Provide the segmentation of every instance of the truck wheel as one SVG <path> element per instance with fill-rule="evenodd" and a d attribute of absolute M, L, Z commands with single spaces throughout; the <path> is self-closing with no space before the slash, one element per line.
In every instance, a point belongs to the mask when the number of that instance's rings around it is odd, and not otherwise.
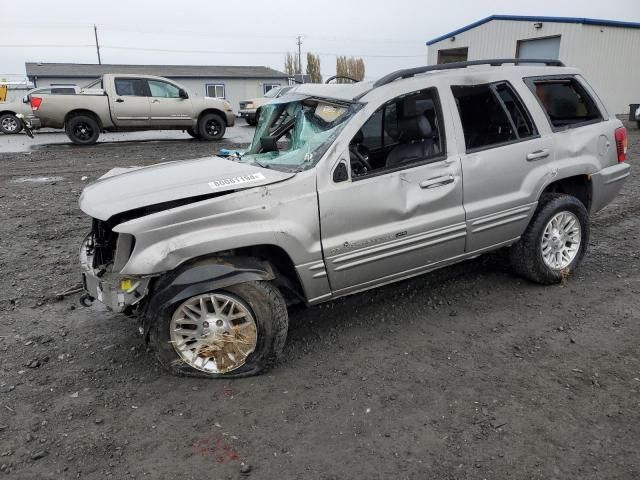
<path fill-rule="evenodd" d="M 161 306 L 150 330 L 150 342 L 160 363 L 173 374 L 213 378 L 237 378 L 259 374 L 269 369 L 279 356 L 285 344 L 288 326 L 288 318 L 285 301 L 277 288 L 265 280 L 237 284 L 214 291 L 196 295 L 176 304 Z"/>
<path fill-rule="evenodd" d="M 226 122 L 217 114 L 212 113 L 206 114 L 200 119 L 198 126 L 198 130 L 202 138 L 206 140 L 220 140 L 224 135 L 226 128 Z"/>
<path fill-rule="evenodd" d="M 546 194 L 541 199 L 537 209 L 531 221 L 522 237 L 510 250 L 510 257 L 514 270 L 523 277 L 540 284 L 551 284 L 558 283 L 573 273 L 584 256 L 589 240 L 589 217 L 586 209 L 582 202 L 573 196 L 562 194 Z"/>
<path fill-rule="evenodd" d="M 186 130 L 188 134 L 192 137 L 196 139 L 200 139 L 202 138 L 200 134 L 195 130 L 192 128 L 190 128 Z"/>
<path fill-rule="evenodd" d="M 66 126 L 66 133 L 72 142 L 79 145 L 91 145 L 97 142 L 100 132 L 99 126 L 95 119 L 89 116 L 83 115 L 77 115 L 68 120 Z"/>
<path fill-rule="evenodd" d="M 0 116 L 0 130 L 5 134 L 15 134 L 19 133 L 22 129 L 22 123 L 15 115 L 10 113 L 7 113 Z"/>

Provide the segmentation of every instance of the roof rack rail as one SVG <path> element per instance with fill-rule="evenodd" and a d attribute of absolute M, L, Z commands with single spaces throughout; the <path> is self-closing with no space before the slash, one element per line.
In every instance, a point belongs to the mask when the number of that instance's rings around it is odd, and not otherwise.
<path fill-rule="evenodd" d="M 374 83 L 373 88 L 382 86 L 401 78 L 409 78 L 419 74 L 435 71 L 464 68 L 471 66 L 481 65 L 500 66 L 504 64 L 512 64 L 516 65 L 523 64 L 544 64 L 548 66 L 564 67 L 564 63 L 558 60 L 548 59 L 488 59 L 486 60 L 477 60 L 461 62 L 457 62 L 428 66 L 418 67 L 400 70 L 391 73 L 381 78 Z"/>

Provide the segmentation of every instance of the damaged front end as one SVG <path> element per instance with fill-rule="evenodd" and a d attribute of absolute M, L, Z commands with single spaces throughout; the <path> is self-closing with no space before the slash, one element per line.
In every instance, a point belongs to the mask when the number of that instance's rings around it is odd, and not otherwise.
<path fill-rule="evenodd" d="M 132 235 L 114 232 L 112 222 L 93 218 L 92 231 L 87 235 L 82 243 L 80 251 L 80 261 L 83 287 L 86 293 L 81 297 L 81 303 L 86 306 L 96 299 L 112 311 L 120 313 L 130 313 L 141 300 L 147 295 L 149 283 L 152 277 L 140 277 L 124 276 L 119 273 L 127 262 L 133 250 L 135 240 Z"/>

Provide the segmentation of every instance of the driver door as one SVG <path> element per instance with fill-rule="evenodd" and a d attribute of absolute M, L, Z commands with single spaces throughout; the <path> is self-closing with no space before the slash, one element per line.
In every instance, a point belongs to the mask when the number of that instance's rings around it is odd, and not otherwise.
<path fill-rule="evenodd" d="M 432 100 L 430 112 L 406 112 L 408 104 L 412 103 L 411 94 L 387 103 L 376 110 L 354 135 L 350 145 L 337 159 L 326 178 L 318 180 L 318 189 L 322 244 L 329 281 L 334 294 L 345 294 L 421 273 L 464 253 L 466 234 L 465 215 L 463 207 L 461 161 L 458 155 L 447 153 L 445 145 L 445 128 L 435 88 L 413 93 L 416 106 L 424 98 Z M 384 160 L 401 142 L 391 139 L 389 131 L 394 119 L 388 117 L 390 111 L 404 116 L 403 123 L 409 123 L 420 115 L 432 115 L 434 145 L 420 158 L 410 158 L 392 167 L 385 165 Z M 363 168 L 354 149 L 355 139 L 367 145 L 365 158 L 370 167 Z M 396 138 L 408 138 L 401 133 Z"/>
<path fill-rule="evenodd" d="M 193 124 L 193 109 L 190 99 L 181 98 L 179 92 L 181 88 L 171 83 L 153 79 L 148 79 L 148 83 L 150 95 L 150 109 L 152 125 L 158 127 L 174 128 L 179 127 L 190 128 Z"/>

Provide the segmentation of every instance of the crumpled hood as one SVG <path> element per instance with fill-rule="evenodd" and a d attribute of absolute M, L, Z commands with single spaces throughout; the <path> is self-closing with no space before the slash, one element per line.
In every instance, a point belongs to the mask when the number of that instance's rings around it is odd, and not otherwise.
<path fill-rule="evenodd" d="M 278 182 L 292 177 L 296 174 L 292 172 L 282 172 L 228 160 L 218 157 L 207 157 L 198 159 L 168 162 L 146 167 L 116 168 L 111 170 L 95 182 L 87 186 L 83 191 L 79 201 L 81 210 L 92 217 L 104 220 L 122 212 L 171 201 L 206 195 L 213 195 L 227 191 L 250 188 Z"/>

